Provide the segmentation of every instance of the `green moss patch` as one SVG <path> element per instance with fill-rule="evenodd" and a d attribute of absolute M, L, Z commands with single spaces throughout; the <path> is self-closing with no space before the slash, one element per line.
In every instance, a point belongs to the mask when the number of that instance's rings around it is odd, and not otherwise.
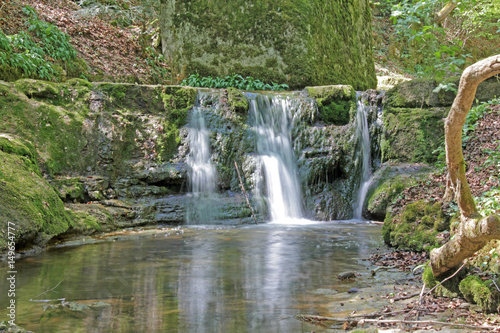
<path fill-rule="evenodd" d="M 16 244 L 21 249 L 26 246 L 43 245 L 53 236 L 65 232 L 73 222 L 73 217 L 71 213 L 65 210 L 63 203 L 52 187 L 38 174 L 32 162 L 25 156 L 10 154 L 0 151 L 0 201 L 2 205 L 0 212 L 0 222 L 3 230 L 7 230 L 7 223 L 12 221 L 16 226 Z M 0 248 L 4 248 L 6 237 L 2 237 L 0 241 Z"/>
<path fill-rule="evenodd" d="M 179 133 L 180 128 L 186 125 L 188 121 L 188 111 L 193 107 L 197 93 L 196 89 L 190 87 L 170 86 L 165 86 L 160 94 L 165 110 L 165 116 L 162 125 L 164 130 L 164 134 L 160 139 L 158 145 L 158 155 L 161 160 L 168 160 L 176 154 L 178 146 L 181 140 Z"/>
<path fill-rule="evenodd" d="M 51 182 L 57 191 L 60 197 L 64 201 L 77 201 L 81 202 L 85 201 L 85 190 L 84 185 L 80 178 L 76 177 L 77 178 L 56 179 Z"/>
<path fill-rule="evenodd" d="M 59 94 L 59 90 L 56 84 L 51 82 L 38 80 L 28 79 L 21 79 L 15 82 L 15 87 L 21 92 L 30 98 L 34 97 L 43 98 L 55 98 Z"/>
<path fill-rule="evenodd" d="M 443 121 L 450 109 L 443 108 L 421 109 L 399 108 L 385 107 L 383 116 L 384 126 L 381 142 L 382 161 L 384 162 L 389 160 L 401 162 L 421 162 L 429 164 L 433 164 L 436 160 L 438 154 L 436 150 L 442 143 L 444 139 L 444 126 Z"/>
<path fill-rule="evenodd" d="M 431 170 L 431 168 L 423 165 L 403 164 L 399 165 L 383 165 L 373 176 L 373 184 L 369 190 L 367 196 L 366 208 L 372 219 L 376 220 L 383 221 L 388 210 L 403 190 L 417 183 L 417 181 L 428 174 Z"/>
<path fill-rule="evenodd" d="M 391 246 L 416 251 L 429 250 L 440 245 L 439 241 L 436 237 L 437 233 L 445 228 L 449 223 L 448 219 L 442 210 L 440 203 L 429 203 L 421 200 L 404 207 L 403 211 L 397 216 L 392 216 L 389 212 L 386 216 L 382 232 L 385 243 Z"/>
<path fill-rule="evenodd" d="M 471 275 L 466 278 L 460 282 L 459 287 L 460 291 L 463 295 L 466 300 L 477 304 L 484 310 L 490 312 L 496 312 L 500 311 L 500 291 L 497 290 L 492 280 L 483 281 L 479 276 Z M 500 279 L 497 279 L 495 284 L 500 285 Z"/>
<path fill-rule="evenodd" d="M 305 87 L 305 89 L 310 97 L 313 97 L 318 102 L 319 116 L 320 120 L 324 122 L 325 124 L 342 125 L 349 123 L 351 110 L 356 109 L 356 98 L 355 91 L 352 86 L 344 85 L 337 85 L 333 86 Z"/>
<path fill-rule="evenodd" d="M 247 98 L 240 90 L 231 87 L 227 89 L 228 98 L 228 102 L 230 107 L 232 111 L 242 114 L 246 114 L 249 108 L 249 103 Z"/>

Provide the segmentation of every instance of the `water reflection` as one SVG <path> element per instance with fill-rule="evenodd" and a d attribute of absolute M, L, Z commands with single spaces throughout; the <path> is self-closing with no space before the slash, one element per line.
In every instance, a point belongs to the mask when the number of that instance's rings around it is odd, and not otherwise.
<path fill-rule="evenodd" d="M 185 229 L 183 234 L 166 236 L 160 235 L 75 247 L 55 249 L 35 257 L 18 261 L 18 324 L 37 332 L 302 332 L 317 330 L 290 317 L 301 312 L 321 313 L 322 307 L 308 301 L 308 295 L 317 288 L 344 288 L 336 279 L 337 274 L 344 271 L 365 269 L 357 258 L 366 257 L 371 250 L 380 244 L 380 228 L 367 224 L 323 224 L 299 226 L 265 225 L 230 228 L 197 227 Z M 39 299 L 64 299 L 92 306 L 83 312 L 60 308 L 44 311 L 41 306 L 54 303 L 37 303 L 27 301 L 35 296 Z M 5 267 L 1 268 L 0 290 L 6 290 Z M 8 305 L 3 297 L 0 302 L 2 310 Z M 38 295 L 60 283 L 53 291 Z"/>

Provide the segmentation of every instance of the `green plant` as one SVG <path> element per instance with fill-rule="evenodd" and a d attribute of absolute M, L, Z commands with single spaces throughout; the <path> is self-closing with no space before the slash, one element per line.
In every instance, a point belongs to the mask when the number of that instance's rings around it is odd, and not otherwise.
<path fill-rule="evenodd" d="M 278 83 L 267 84 L 259 80 L 249 76 L 245 78 L 238 74 L 231 75 L 224 78 L 216 77 L 214 78 L 210 77 L 202 77 L 198 74 L 193 74 L 181 82 L 181 85 L 185 86 L 215 88 L 227 88 L 232 87 L 247 91 L 261 90 L 282 91 L 290 88 L 285 84 L 276 84 Z"/>
<path fill-rule="evenodd" d="M 481 197 L 475 198 L 476 205 L 479 211 L 483 216 L 487 216 L 500 213 L 500 188 L 493 188 L 488 191 L 483 193 Z"/>
<path fill-rule="evenodd" d="M 445 83 L 439 83 L 439 84 L 433 91 L 434 93 L 438 93 L 442 90 L 447 91 L 452 91 L 456 94 L 458 92 L 456 86 L 456 84 L 450 82 L 450 83 L 443 84 Z"/>
<path fill-rule="evenodd" d="M 486 113 L 491 112 L 492 109 L 489 107 L 492 105 L 500 104 L 500 98 L 496 98 L 487 102 L 483 102 L 470 109 L 466 117 L 466 120 L 463 126 L 463 130 L 462 134 L 463 138 L 463 143 L 466 144 L 470 138 L 469 134 L 473 132 L 477 125 L 478 120 L 483 117 Z"/>
<path fill-rule="evenodd" d="M 447 35 L 447 31 L 441 25 L 434 22 L 435 14 L 442 4 L 440 0 L 417 1 L 415 0 L 404 0 L 392 6 L 392 12 L 391 16 L 394 25 L 396 37 L 396 43 L 400 51 L 400 57 L 404 64 L 409 67 L 419 76 L 426 75 L 442 78 L 446 75 L 454 74 L 460 72 L 466 63 L 466 59 L 472 55 L 464 51 L 464 42 L 455 37 L 451 37 Z"/>
<path fill-rule="evenodd" d="M 157 52 L 153 47 L 147 46 L 145 52 L 145 59 L 148 66 L 148 70 L 150 77 L 151 81 L 156 84 L 163 84 L 166 80 L 170 80 L 172 76 L 171 71 L 167 64 L 165 57 L 161 53 Z"/>
<path fill-rule="evenodd" d="M 0 59 L 0 65 L 5 68 L 9 67 L 25 76 L 50 80 L 57 78 L 61 74 L 56 70 L 55 63 L 68 63 L 76 58 L 76 52 L 69 43 L 69 37 L 52 24 L 39 20 L 35 10 L 29 6 L 24 6 L 23 11 L 29 18 L 27 22 L 27 31 L 22 31 L 13 35 L 6 35 L 0 30 Z"/>
<path fill-rule="evenodd" d="M 37 52 L 55 60 L 69 61 L 76 58 L 76 52 L 69 43 L 70 37 L 61 31 L 55 26 L 39 19 L 38 16 L 33 8 L 29 6 L 24 6 L 23 11 L 29 18 L 27 24 L 27 30 L 37 37 L 41 45 Z M 34 49 L 34 45 L 30 45 L 30 49 Z"/>

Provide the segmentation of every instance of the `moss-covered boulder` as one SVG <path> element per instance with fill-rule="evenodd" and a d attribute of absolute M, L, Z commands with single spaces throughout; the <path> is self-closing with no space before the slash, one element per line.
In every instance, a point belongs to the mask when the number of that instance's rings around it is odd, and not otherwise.
<path fill-rule="evenodd" d="M 372 178 L 372 183 L 368 192 L 366 202 L 364 209 L 366 215 L 372 220 L 383 221 L 394 200 L 398 197 L 403 190 L 417 183 L 418 180 L 427 175 L 433 169 L 428 166 L 421 164 L 405 164 L 391 165 L 385 164 L 375 172 Z"/>
<path fill-rule="evenodd" d="M 0 214 L 0 224 L 2 230 L 7 231 L 9 226 L 14 228 L 16 248 L 21 250 L 27 247 L 44 246 L 50 238 L 66 231 L 74 223 L 74 217 L 69 211 L 65 210 L 64 205 L 58 195 L 50 185 L 41 175 L 38 167 L 33 157 L 36 153 L 19 139 L 3 135 L 0 144 L 0 197 L 1 207 Z M 4 250 L 8 238 L 6 234 L 0 240 L 0 250 Z M 6 148 L 10 142 L 10 148 Z"/>
<path fill-rule="evenodd" d="M 459 285 L 460 292 L 461 292 L 466 300 L 477 304 L 484 310 L 488 312 L 493 312 L 497 313 L 500 312 L 500 292 L 498 289 L 498 285 L 500 285 L 500 279 L 496 279 L 496 281 L 488 280 L 483 281 L 479 276 L 471 275 L 461 281 Z"/>
<path fill-rule="evenodd" d="M 449 227 L 449 218 L 443 213 L 440 202 L 433 203 L 427 202 L 421 200 L 405 206 L 400 214 L 394 216 L 390 213 L 387 213 L 382 230 L 384 241 L 387 245 L 416 251 L 429 250 L 440 245 L 440 241 L 436 236 L 439 231 L 443 231 Z"/>
<path fill-rule="evenodd" d="M 318 105 L 319 113 L 319 119 L 327 125 L 333 124 L 339 126 L 348 124 L 350 120 L 350 116 L 352 112 L 356 107 L 356 93 L 352 86 L 344 85 L 336 85 L 332 86 L 328 86 L 306 87 L 305 90 L 309 96 L 315 99 Z"/>
<path fill-rule="evenodd" d="M 291 1 L 287 0 L 254 2 L 247 0 L 239 0 L 227 2 L 216 2 L 207 0 L 185 1 L 162 0 L 160 22 L 163 53 L 171 63 L 173 73 L 182 78 L 190 74 L 198 73 L 203 76 L 215 76 L 224 77 L 235 73 L 255 78 L 268 83 L 274 82 L 285 83 L 294 88 L 314 85 L 335 84 L 349 84 L 359 91 L 377 87 L 377 83 L 372 53 L 371 11 L 368 0 L 326 1 Z"/>
<path fill-rule="evenodd" d="M 389 161 L 406 162 L 421 162 L 431 164 L 435 162 L 438 155 L 436 149 L 441 145 L 444 140 L 444 129 L 443 120 L 447 115 L 449 108 L 430 108 L 426 109 L 414 108 L 397 108 L 385 106 L 383 112 L 383 131 L 380 144 L 382 157 L 383 162 Z"/>
<path fill-rule="evenodd" d="M 113 201 L 121 196 L 123 200 L 178 193 L 186 178 L 182 163 L 173 162 L 181 142 L 181 128 L 187 123 L 189 111 L 194 104 L 197 91 L 191 87 L 169 86 L 142 86 L 131 84 L 90 83 L 80 79 L 74 79 L 59 83 L 23 79 L 12 83 L 0 82 L 0 134 L 1 171 L 0 218 L 2 222 L 12 222 L 19 226 L 16 234 L 19 247 L 42 245 L 55 236 L 74 232 L 91 233 L 97 230 L 150 223 L 155 221 L 147 204 L 134 203 L 125 208 Z M 67 210 L 64 204 L 71 204 L 74 209 Z"/>
<path fill-rule="evenodd" d="M 384 102 L 385 105 L 397 108 L 424 108 L 443 107 L 451 106 L 456 95 L 456 90 L 460 81 L 460 77 L 450 77 L 438 82 L 433 79 L 417 79 L 409 81 L 405 81 L 398 84 L 387 92 Z M 482 82 L 477 89 L 475 99 L 480 102 L 488 101 L 496 97 L 500 96 L 500 82 L 494 77 Z"/>
<path fill-rule="evenodd" d="M 15 82 L 15 86 L 17 89 L 29 97 L 48 98 L 55 98 L 59 93 L 59 89 L 57 88 L 57 84 L 50 82 L 38 80 L 28 79 L 21 79 Z"/>

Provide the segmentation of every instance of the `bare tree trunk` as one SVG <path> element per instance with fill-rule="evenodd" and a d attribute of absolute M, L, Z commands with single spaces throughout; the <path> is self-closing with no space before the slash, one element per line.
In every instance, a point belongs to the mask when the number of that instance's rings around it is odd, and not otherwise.
<path fill-rule="evenodd" d="M 443 201 L 449 201 L 454 198 L 457 202 L 461 213 L 461 224 L 453 239 L 442 247 L 431 252 L 431 267 L 435 276 L 439 276 L 459 265 L 464 259 L 469 257 L 476 251 L 482 248 L 489 240 L 500 238 L 500 219 L 495 215 L 482 220 L 478 212 L 465 175 L 465 163 L 462 151 L 462 130 L 465 120 L 474 100 L 477 87 L 480 83 L 488 78 L 500 73 L 500 54 L 479 61 L 465 69 L 461 78 L 457 94 L 445 123 L 445 142 L 448 171 L 447 187 Z"/>
<path fill-rule="evenodd" d="M 458 203 L 462 217 L 469 218 L 474 218 L 479 217 L 465 174 L 465 163 L 462 151 L 462 130 L 467 114 L 471 107 L 475 97 L 477 86 L 483 81 L 490 77 L 500 73 L 500 55 L 496 55 L 480 61 L 472 65 L 465 69 L 462 75 L 458 89 L 457 95 L 454 101 L 449 114 L 445 121 L 445 137 L 446 155 L 448 170 L 448 182 L 444 200 L 449 201 L 454 195 Z"/>

